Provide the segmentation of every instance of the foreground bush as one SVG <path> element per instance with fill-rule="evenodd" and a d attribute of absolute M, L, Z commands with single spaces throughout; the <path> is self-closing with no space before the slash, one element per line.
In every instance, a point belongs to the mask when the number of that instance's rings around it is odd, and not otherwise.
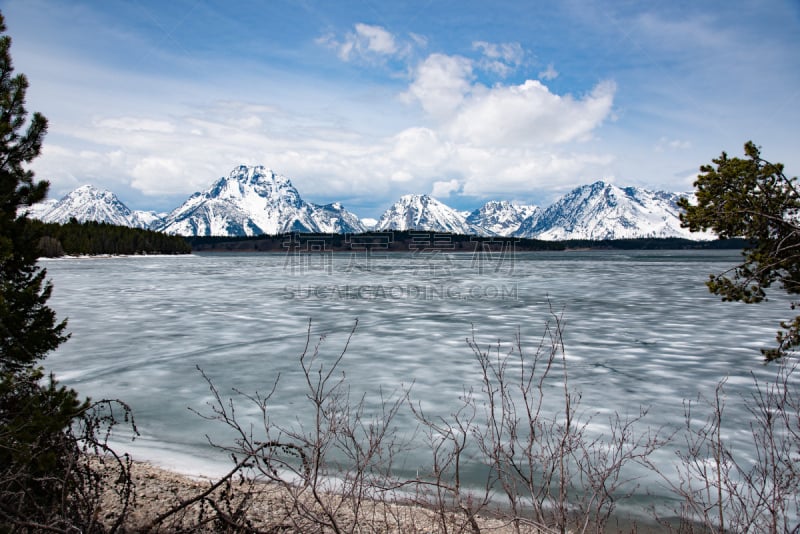
<path fill-rule="evenodd" d="M 602 419 L 580 407 L 580 393 L 569 387 L 568 365 L 563 350 L 561 317 L 554 314 L 538 344 L 529 351 L 519 335 L 513 344 L 481 348 L 473 338 L 467 340 L 480 376 L 480 387 L 466 388 L 449 414 L 428 414 L 413 398 L 413 388 L 380 394 L 377 404 L 361 394 L 354 395 L 343 368 L 350 339 L 333 354 L 325 351 L 324 337 L 314 338 L 310 325 L 298 362 L 306 389 L 289 419 L 278 415 L 271 400 L 282 384 L 280 376 L 265 377 L 268 391 L 247 393 L 233 389 L 231 397 L 222 394 L 201 369 L 214 399 L 200 415 L 220 423 L 236 437 L 230 442 L 209 441 L 231 457 L 233 464 L 228 474 L 148 521 L 149 530 L 210 528 L 247 532 L 612 532 L 618 530 L 617 506 L 639 489 L 627 466 L 648 467 L 665 480 L 676 504 L 669 514 L 653 509 L 653 523 L 659 522 L 665 532 L 795 532 L 800 526 L 798 459 L 800 455 L 800 415 L 794 366 L 778 367 L 774 384 L 753 383 L 751 435 L 759 456 L 750 459 L 725 446 L 723 380 L 702 419 L 695 414 L 696 401 L 686 403 L 686 429 L 641 429 L 646 409 L 630 419 L 615 415 Z M 670 441 L 679 447 L 674 472 L 664 472 L 651 461 L 651 454 Z M 409 477 L 401 457 L 412 448 L 428 453 L 429 461 Z M 484 481 L 464 483 L 466 460 L 487 466 Z M 409 409 L 419 425 L 413 436 L 397 426 L 398 415 Z M 255 407 L 258 418 L 239 416 Z M 590 425 L 604 429 L 600 435 L 587 432 Z"/>
<path fill-rule="evenodd" d="M 10 52 L 11 39 L 4 33 L 6 24 L 0 14 L 0 532 L 31 531 L 92 532 L 109 528 L 98 521 L 99 498 L 105 487 L 99 483 L 99 475 L 86 463 L 86 453 L 109 453 L 115 461 L 120 477 L 113 485 L 122 504 L 120 515 L 111 519 L 111 531 L 122 523 L 130 494 L 126 474 L 127 464 L 124 458 L 115 457 L 105 443 L 106 434 L 116 422 L 120 409 L 127 416 L 127 408 L 120 403 L 102 402 L 93 404 L 80 398 L 77 392 L 59 385 L 52 376 L 45 380 L 40 364 L 47 354 L 66 340 L 66 323 L 57 321 L 54 311 L 47 306 L 53 287 L 46 280 L 46 271 L 36 266 L 41 235 L 24 215 L 26 207 L 45 199 L 49 183 L 36 180 L 27 165 L 39 155 L 47 126 L 47 120 L 36 112 L 29 118 L 24 104 L 28 84 L 24 75 L 14 75 Z"/>

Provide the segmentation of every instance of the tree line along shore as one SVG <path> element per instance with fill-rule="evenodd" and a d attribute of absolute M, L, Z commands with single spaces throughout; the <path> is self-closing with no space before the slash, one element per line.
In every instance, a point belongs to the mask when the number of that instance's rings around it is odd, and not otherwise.
<path fill-rule="evenodd" d="M 680 238 L 638 238 L 603 240 L 577 240 L 551 241 L 510 237 L 462 235 L 429 231 L 412 231 L 367 232 L 362 234 L 333 234 L 289 233 L 274 235 L 246 236 L 197 236 L 184 238 L 194 252 L 344 252 L 369 249 L 375 252 L 391 252 L 436 251 L 443 252 L 504 251 L 520 251 L 615 250 L 630 250 L 743 249 L 748 241 L 741 239 L 730 239 L 707 241 L 698 241 Z"/>
<path fill-rule="evenodd" d="M 420 231 L 369 232 L 361 234 L 334 234 L 292 233 L 252 236 L 177 236 L 149 230 L 96 222 L 79 222 L 74 219 L 64 224 L 31 221 L 33 230 L 39 237 L 40 254 L 44 257 L 60 257 L 66 255 L 125 255 L 148 254 L 185 254 L 193 252 L 346 252 L 356 250 L 386 251 L 391 252 L 428 251 L 451 252 L 498 251 L 636 250 L 741 249 L 748 244 L 743 239 L 728 239 L 709 241 L 697 241 L 680 238 L 638 238 L 603 240 L 579 240 L 551 241 L 493 236 L 489 237 Z"/>

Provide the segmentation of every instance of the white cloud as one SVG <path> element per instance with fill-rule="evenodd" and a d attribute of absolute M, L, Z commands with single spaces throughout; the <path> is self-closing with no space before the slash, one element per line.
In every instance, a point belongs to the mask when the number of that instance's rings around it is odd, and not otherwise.
<path fill-rule="evenodd" d="M 478 63 L 479 68 L 483 70 L 495 73 L 502 77 L 506 77 L 516 68 L 522 63 L 525 55 L 524 51 L 519 43 L 491 43 L 484 41 L 477 41 L 472 43 L 473 49 L 481 52 L 483 56 Z"/>
<path fill-rule="evenodd" d="M 614 94 L 613 83 L 601 83 L 589 94 L 579 98 L 554 94 L 541 82 L 530 80 L 522 84 L 487 87 L 475 81 L 474 59 L 433 53 L 419 63 L 404 95 L 407 103 L 418 104 L 425 116 L 401 110 L 406 123 L 385 121 L 380 135 L 363 135 L 360 128 L 349 129 L 338 114 L 328 116 L 235 100 L 201 101 L 182 110 L 175 108 L 166 119 L 162 112 L 114 113 L 114 106 L 102 107 L 91 123 L 54 121 L 51 134 L 56 142 L 46 143 L 44 154 L 37 162 L 38 176 L 52 180 L 63 192 L 84 182 L 97 183 L 114 190 L 116 183 L 149 196 L 177 198 L 176 204 L 193 192 L 207 188 L 211 182 L 238 164 L 262 164 L 290 177 L 303 196 L 312 201 L 357 199 L 361 202 L 387 203 L 401 194 L 429 191 L 440 197 L 459 195 L 491 196 L 526 195 L 543 190 L 556 190 L 564 183 L 573 184 L 582 173 L 593 179 L 610 160 L 606 156 L 574 151 L 573 143 L 586 138 L 608 117 Z M 80 178 L 69 174 L 65 169 L 82 169 Z"/>
<path fill-rule="evenodd" d="M 407 89 L 402 95 L 407 104 L 417 104 L 432 121 L 422 121 L 379 140 L 354 140 L 350 150 L 358 152 L 358 156 L 351 156 L 344 167 L 337 168 L 335 172 L 350 172 L 362 176 L 361 191 L 396 191 L 400 193 L 431 191 L 443 197 L 461 194 L 478 196 L 519 194 L 526 195 L 542 190 L 563 191 L 565 184 L 573 185 L 583 175 L 594 180 L 614 160 L 610 156 L 587 149 L 577 150 L 575 144 L 591 138 L 598 127 L 611 116 L 615 90 L 614 82 L 601 82 L 585 96 L 558 95 L 550 91 L 541 81 L 529 80 L 519 85 L 499 84 L 488 88 L 475 80 L 476 59 L 432 53 L 416 66 Z M 513 47 L 480 46 L 487 55 L 513 59 L 520 57 Z M 320 157 L 319 163 L 338 156 L 330 151 Z M 286 160 L 287 168 L 297 166 Z"/>
<path fill-rule="evenodd" d="M 391 155 L 398 163 L 402 162 L 417 167 L 435 168 L 443 163 L 447 157 L 446 149 L 435 131 L 428 128 L 417 127 L 404 130 L 393 137 Z"/>
<path fill-rule="evenodd" d="M 306 129 L 301 139 L 270 130 L 266 123 L 255 131 L 238 129 L 236 117 L 226 114 L 219 117 L 208 111 L 202 123 L 193 115 L 174 117 L 176 131 L 167 138 L 160 136 L 139 137 L 137 132 L 109 137 L 104 132 L 88 129 L 80 133 L 96 149 L 82 150 L 50 143 L 37 163 L 37 174 L 43 178 L 57 178 L 67 191 L 84 183 L 94 183 L 115 190 L 130 188 L 152 197 L 175 197 L 173 208 L 192 193 L 206 188 L 217 178 L 228 173 L 233 166 L 240 164 L 263 164 L 289 177 L 305 198 L 312 202 L 340 200 L 349 206 L 356 197 L 383 208 L 401 194 L 431 191 L 435 196 L 450 197 L 459 194 L 505 198 L 512 194 L 524 195 L 562 188 L 564 183 L 572 185 L 583 173 L 595 177 L 594 170 L 609 164 L 609 157 L 573 152 L 549 146 L 532 149 L 515 146 L 500 147 L 447 141 L 438 130 L 422 127 L 409 128 L 389 137 L 376 139 L 345 136 L 333 140 L 326 128 Z M 64 175 L 64 169 L 82 168 L 80 176 Z M 201 128 L 202 136 L 191 132 Z"/>
<path fill-rule="evenodd" d="M 413 175 L 406 171 L 400 170 L 402 171 L 396 171 L 391 174 L 391 180 L 394 182 L 409 182 L 413 180 Z"/>
<path fill-rule="evenodd" d="M 417 66 L 412 83 L 404 96 L 407 102 L 416 100 L 426 112 L 441 125 L 440 134 L 450 141 L 480 146 L 528 146 L 558 144 L 588 139 L 596 128 L 611 116 L 616 86 L 612 81 L 599 82 L 589 94 L 579 98 L 554 94 L 539 80 L 528 80 L 518 85 L 496 85 L 490 88 L 474 82 L 473 61 L 463 57 L 432 54 Z M 508 50 L 480 42 L 481 49 L 496 57 L 517 57 L 513 47 Z"/>
<path fill-rule="evenodd" d="M 608 155 L 562 151 L 551 149 L 529 150 L 516 148 L 508 149 L 487 148 L 478 150 L 474 149 L 460 155 L 468 164 L 469 173 L 465 175 L 463 183 L 463 194 L 482 197 L 508 195 L 511 191 L 528 195 L 532 191 L 563 191 L 565 185 L 572 186 L 582 174 L 603 168 L 613 162 L 613 158 Z M 497 165 L 498 161 L 505 163 Z"/>
<path fill-rule="evenodd" d="M 174 158 L 160 157 L 143 157 L 136 163 L 130 173 L 133 179 L 129 185 L 147 195 L 156 195 L 172 192 L 175 184 L 179 184 L 186 173 L 185 162 Z"/>
<path fill-rule="evenodd" d="M 525 54 L 524 51 L 519 43 L 491 43 L 484 41 L 477 41 L 473 43 L 473 49 L 481 51 L 487 57 L 491 59 L 498 59 L 511 64 L 520 64 Z"/>
<path fill-rule="evenodd" d="M 472 63 L 469 59 L 458 56 L 451 56 L 440 54 L 431 54 L 416 68 L 415 77 L 408 90 L 405 94 L 406 100 L 416 99 L 427 113 L 433 117 L 442 119 L 450 117 L 461 105 L 467 94 L 471 91 L 473 74 Z"/>
<path fill-rule="evenodd" d="M 684 150 L 692 148 L 692 143 L 687 140 L 674 139 L 670 139 L 666 137 L 661 137 L 658 142 L 655 148 L 655 152 L 663 152 L 669 150 Z"/>
<path fill-rule="evenodd" d="M 609 117 L 612 107 L 616 84 L 609 82 L 600 82 L 590 94 L 581 99 L 553 94 L 540 81 L 528 80 L 520 85 L 498 86 L 480 93 L 473 93 L 473 97 L 466 100 L 449 125 L 448 132 L 452 139 L 479 145 L 514 145 L 525 146 L 564 143 L 588 138 L 593 130 Z"/>
<path fill-rule="evenodd" d="M 400 97 L 407 104 L 417 104 L 430 121 L 418 122 L 380 139 L 356 139 L 320 150 L 327 142 L 321 130 L 305 130 L 306 137 L 301 148 L 295 141 L 290 152 L 277 154 L 277 160 L 289 174 L 294 168 L 308 176 L 329 174 L 323 180 L 331 183 L 333 174 L 347 174 L 364 192 L 398 190 L 404 193 L 430 190 L 444 197 L 459 193 L 480 196 L 495 193 L 527 193 L 541 187 L 557 189 L 564 182 L 574 183 L 579 174 L 608 165 L 612 159 L 602 154 L 575 152 L 572 144 L 589 140 L 600 125 L 611 117 L 616 88 L 614 82 L 600 82 L 587 95 L 555 95 L 542 81 L 528 80 L 520 84 L 499 84 L 489 87 L 477 81 L 479 71 L 505 76 L 524 63 L 526 53 L 518 43 L 495 43 L 475 41 L 472 48 L 481 56 L 475 58 L 437 53 L 430 54 L 411 69 L 411 81 Z M 402 53 L 396 39 L 382 27 L 359 24 L 341 42 L 329 37 L 328 44 L 335 46 L 341 58 L 346 60 Z M 539 74 L 544 82 L 559 75 L 552 64 Z M 419 47 L 426 46 L 426 39 L 411 35 Z M 270 139 L 275 153 L 281 139 Z"/>
<path fill-rule="evenodd" d="M 428 44 L 428 38 L 422 35 L 413 32 L 408 35 L 414 43 L 420 48 L 426 48 Z"/>
<path fill-rule="evenodd" d="M 340 200 L 350 207 L 355 202 L 384 207 L 401 194 L 434 191 L 438 196 L 477 195 L 526 195 L 567 181 L 574 185 L 577 176 L 603 165 L 603 160 L 572 152 L 570 142 L 592 135 L 613 98 L 613 87 L 600 85 L 589 95 L 577 97 L 555 95 L 539 82 L 486 86 L 478 82 L 479 62 L 490 57 L 509 63 L 521 57 L 515 47 L 480 44 L 481 59 L 430 53 L 413 68 L 402 96 L 408 106 L 397 106 L 397 99 L 380 97 L 366 102 L 359 97 L 373 89 L 351 84 L 344 89 L 331 85 L 264 84 L 261 74 L 238 68 L 238 85 L 226 87 L 232 73 L 227 70 L 189 87 L 169 78 L 129 74 L 112 95 L 87 85 L 65 87 L 79 98 L 73 111 L 51 117 L 51 128 L 43 155 L 35 163 L 38 177 L 52 181 L 54 197 L 86 182 L 131 194 L 141 193 L 137 207 L 148 207 L 148 196 L 163 209 L 174 207 L 192 193 L 206 188 L 237 164 L 263 164 L 289 177 L 304 197 L 313 202 Z M 350 58 L 402 56 L 404 44 L 378 27 L 356 25 L 350 41 L 337 44 L 350 48 Z M 132 88 L 145 86 L 153 88 L 146 98 Z"/>
<path fill-rule="evenodd" d="M 344 61 L 349 61 L 357 59 L 370 61 L 397 55 L 402 56 L 408 53 L 409 45 L 405 44 L 400 44 L 395 36 L 383 27 L 361 23 L 356 23 L 353 31 L 349 32 L 339 41 L 332 33 L 317 39 L 317 42 L 335 50 L 339 58 Z"/>
<path fill-rule="evenodd" d="M 100 128 L 106 128 L 120 130 L 129 132 L 134 131 L 154 132 L 165 133 L 173 133 L 176 127 L 171 123 L 167 121 L 154 119 L 130 117 L 119 117 L 117 118 L 109 118 L 97 120 L 94 124 Z"/>
<path fill-rule="evenodd" d="M 439 198 L 443 198 L 448 197 L 454 192 L 458 191 L 460 187 L 459 180 L 454 179 L 447 181 L 438 181 L 434 182 L 431 191 L 431 196 Z"/>
<path fill-rule="evenodd" d="M 54 196 L 86 182 L 128 194 L 150 193 L 136 206 L 176 204 L 241 163 L 264 164 L 288 176 L 309 201 L 358 199 L 359 206 L 386 205 L 399 194 L 432 191 L 456 180 L 462 188 L 449 194 L 531 200 L 541 189 L 563 189 L 613 173 L 624 184 L 635 180 L 667 187 L 678 178 L 692 188 L 689 170 L 725 150 L 737 151 L 748 137 L 764 145 L 772 158 L 798 169 L 792 124 L 797 124 L 797 76 L 796 33 L 765 31 L 791 19 L 794 2 L 784 0 L 766 11 L 750 1 L 728 11 L 693 5 L 678 10 L 650 5 L 569 2 L 532 22 L 518 19 L 519 10 L 492 9 L 493 24 L 484 24 L 479 38 L 469 32 L 481 24 L 486 11 L 440 6 L 412 10 L 340 8 L 284 3 L 299 16 L 284 18 L 297 26 L 256 33 L 247 27 L 254 17 L 196 17 L 200 12 L 226 14 L 227 7 L 196 9 L 174 36 L 180 48 L 137 9 L 127 12 L 104 8 L 104 2 L 84 3 L 77 13 L 70 2 L 8 2 L 15 65 L 30 78 L 29 109 L 43 112 L 51 121 L 43 155 L 32 164 L 39 178 L 52 180 Z M 344 19 L 348 25 L 317 41 L 332 48 L 309 47 L 307 40 Z M 531 46 L 560 50 L 534 66 Z M 615 72 L 620 90 L 599 80 Z M 361 75 L 352 75 L 358 67 L 379 67 Z M 395 32 L 400 28 L 414 28 L 419 34 Z M 617 111 L 621 119 L 609 125 Z"/>
<path fill-rule="evenodd" d="M 390 55 L 397 52 L 397 47 L 394 36 L 382 27 L 358 23 L 355 27 L 358 44 L 364 43 L 364 48 L 372 52 L 385 55 Z"/>
<path fill-rule="evenodd" d="M 555 69 L 553 64 L 551 62 L 544 71 L 540 71 L 538 74 L 538 78 L 541 80 L 549 81 L 554 79 L 558 77 L 559 73 Z"/>

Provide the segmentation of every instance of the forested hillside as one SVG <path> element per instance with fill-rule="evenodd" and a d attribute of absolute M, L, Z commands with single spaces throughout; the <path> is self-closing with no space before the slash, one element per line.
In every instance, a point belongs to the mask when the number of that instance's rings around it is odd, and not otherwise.
<path fill-rule="evenodd" d="M 244 236 L 193 236 L 185 238 L 194 252 L 276 252 L 299 251 L 324 251 L 328 252 L 364 250 L 403 252 L 427 250 L 437 250 L 441 252 L 471 252 L 476 250 L 541 251 L 558 251 L 574 249 L 626 250 L 741 249 L 748 243 L 740 239 L 732 239 L 709 241 L 697 241 L 679 238 L 640 238 L 605 240 L 570 240 L 554 241 L 498 236 L 487 237 L 424 231 L 389 231 L 385 232 L 368 232 L 361 234 L 345 234 L 293 233 L 274 235 Z"/>
<path fill-rule="evenodd" d="M 32 222 L 36 233 L 40 235 L 39 244 L 41 255 L 45 257 L 56 257 L 65 255 L 130 254 L 183 254 L 191 252 L 191 247 L 184 238 L 154 231 L 94 222 L 80 223 L 74 219 L 65 224 Z"/>

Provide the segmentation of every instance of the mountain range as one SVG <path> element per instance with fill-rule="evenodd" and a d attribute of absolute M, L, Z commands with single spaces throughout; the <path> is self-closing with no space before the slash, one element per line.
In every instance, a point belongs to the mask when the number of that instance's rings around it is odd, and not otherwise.
<path fill-rule="evenodd" d="M 73 217 L 81 221 L 95 221 L 149 229 L 187 236 L 245 236 L 291 232 L 336 233 L 359 233 L 367 231 L 418 230 L 488 236 L 496 235 L 549 240 L 582 239 L 598 240 L 643 237 L 679 237 L 693 239 L 713 239 L 710 234 L 693 234 L 680 226 L 678 199 L 688 195 L 630 187 L 621 188 L 602 181 L 576 188 L 546 208 L 514 204 L 507 201 L 491 201 L 471 212 L 458 211 L 427 195 L 405 195 L 387 209 L 374 225 L 365 223 L 338 203 L 319 205 L 304 201 L 289 179 L 261 166 L 239 166 L 212 184 L 209 189 L 194 194 L 170 213 L 131 210 L 112 193 L 87 185 L 78 188 L 57 201 L 51 199 L 28 208 L 29 216 L 48 222 L 66 222 Z"/>

